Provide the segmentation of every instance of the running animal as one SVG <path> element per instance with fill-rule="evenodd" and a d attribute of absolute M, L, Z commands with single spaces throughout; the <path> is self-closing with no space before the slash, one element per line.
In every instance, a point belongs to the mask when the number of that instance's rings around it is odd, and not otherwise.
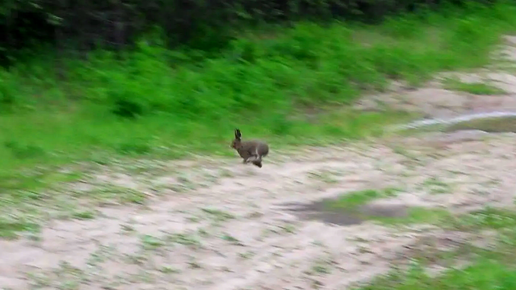
<path fill-rule="evenodd" d="M 243 159 L 243 163 L 246 164 L 250 162 L 256 166 L 260 168 L 262 167 L 262 158 L 268 155 L 269 149 L 268 143 L 258 140 L 241 141 L 241 133 L 239 129 L 235 129 L 235 139 L 231 142 L 231 147 L 234 148 Z"/>

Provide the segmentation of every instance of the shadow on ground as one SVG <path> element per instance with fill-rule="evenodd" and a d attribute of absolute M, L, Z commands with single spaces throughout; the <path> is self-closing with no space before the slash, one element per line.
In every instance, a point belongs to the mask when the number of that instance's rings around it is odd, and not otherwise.
<path fill-rule="evenodd" d="M 336 207 L 332 205 L 338 202 L 338 198 L 333 199 L 322 199 L 308 204 L 292 203 L 284 203 L 285 210 L 294 214 L 299 218 L 305 220 L 319 220 L 328 224 L 341 225 L 357 225 L 369 220 L 374 220 L 380 218 L 401 218 L 408 217 L 408 206 L 397 204 L 389 205 L 367 204 L 358 206 L 354 208 Z"/>

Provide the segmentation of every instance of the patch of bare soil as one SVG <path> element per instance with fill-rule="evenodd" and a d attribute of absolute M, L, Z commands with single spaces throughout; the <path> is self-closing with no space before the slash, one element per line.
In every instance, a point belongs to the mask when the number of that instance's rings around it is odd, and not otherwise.
<path fill-rule="evenodd" d="M 394 198 L 375 200 L 375 204 L 393 204 L 446 208 L 455 213 L 483 207 L 488 204 L 508 204 L 514 200 L 514 173 L 516 169 L 515 137 L 507 134 L 488 137 L 484 140 L 449 143 L 445 150 L 434 148 L 416 138 L 372 144 L 359 144 L 345 148 L 313 148 L 300 152 L 297 158 L 271 156 L 262 169 L 246 166 L 236 160 L 192 162 L 186 166 L 176 163 L 163 164 L 151 175 L 134 172 L 134 168 L 108 168 L 94 177 L 89 187 L 75 187 L 84 195 L 103 187 L 116 185 L 142 191 L 154 191 L 156 196 L 141 206 L 106 206 L 98 208 L 100 214 L 88 220 L 55 220 L 44 228 L 38 238 L 0 241 L 0 285 L 6 289 L 336 289 L 345 289 L 355 282 L 365 281 L 388 270 L 392 263 L 406 258 L 421 238 L 443 236 L 443 231 L 435 226 L 413 225 L 400 228 L 388 227 L 370 222 L 347 226 L 335 226 L 324 222 L 298 219 L 281 205 L 291 202 L 306 203 L 352 191 L 375 188 L 395 187 L 401 190 Z M 436 179 L 447 187 L 437 194 L 427 181 Z M 464 233 L 445 232 L 446 239 L 465 240 Z M 404 151 L 397 149 L 402 143 Z"/>

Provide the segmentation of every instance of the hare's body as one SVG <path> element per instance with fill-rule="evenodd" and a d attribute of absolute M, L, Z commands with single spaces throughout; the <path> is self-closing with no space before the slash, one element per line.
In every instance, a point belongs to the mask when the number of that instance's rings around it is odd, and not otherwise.
<path fill-rule="evenodd" d="M 263 157 L 267 156 L 269 149 L 268 145 L 266 143 L 256 140 L 241 142 L 241 147 L 237 149 L 238 154 L 244 159 L 244 163 L 252 162 L 255 166 L 261 167 L 261 161 Z"/>
<path fill-rule="evenodd" d="M 238 153 L 244 160 L 243 161 L 244 164 L 251 162 L 256 166 L 262 168 L 262 158 L 268 155 L 269 151 L 269 147 L 268 144 L 262 141 L 258 140 L 241 141 L 241 133 L 237 128 L 235 131 L 235 138 L 232 143 L 231 147 L 235 149 Z"/>

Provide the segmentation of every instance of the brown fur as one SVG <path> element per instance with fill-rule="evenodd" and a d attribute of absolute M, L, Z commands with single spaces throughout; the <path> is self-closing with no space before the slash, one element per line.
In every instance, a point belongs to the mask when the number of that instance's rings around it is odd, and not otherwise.
<path fill-rule="evenodd" d="M 235 129 L 235 139 L 231 142 L 231 147 L 235 149 L 238 153 L 244 160 L 243 163 L 245 164 L 250 162 L 256 166 L 260 168 L 262 167 L 262 158 L 268 155 L 269 149 L 268 145 L 265 142 L 258 140 L 241 141 L 241 134 L 239 129 Z"/>

